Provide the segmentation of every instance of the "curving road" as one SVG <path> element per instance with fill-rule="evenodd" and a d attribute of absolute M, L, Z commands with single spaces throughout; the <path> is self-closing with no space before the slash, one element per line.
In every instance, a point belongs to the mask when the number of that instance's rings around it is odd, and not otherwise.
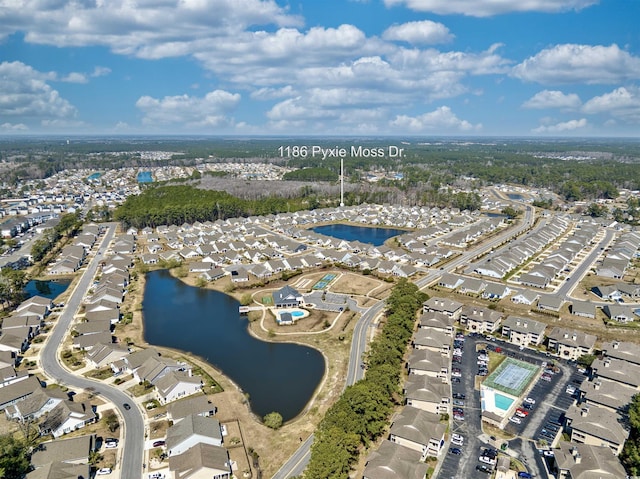
<path fill-rule="evenodd" d="M 79 308 L 83 298 L 91 285 L 98 267 L 99 261 L 115 233 L 116 224 L 109 224 L 99 248 L 99 253 L 92 258 L 54 326 L 51 333 L 40 354 L 40 360 L 42 368 L 45 374 L 60 384 L 72 387 L 86 389 L 90 388 L 106 400 L 114 404 L 124 422 L 124 441 L 120 443 L 121 459 L 120 463 L 115 466 L 120 469 L 120 479 L 138 479 L 142 477 L 144 434 L 144 420 L 141 412 L 137 407 L 133 407 L 129 410 L 124 409 L 123 403 L 135 404 L 128 395 L 118 389 L 98 381 L 75 375 L 64 368 L 60 363 L 58 357 L 58 350 L 62 343 Z"/>

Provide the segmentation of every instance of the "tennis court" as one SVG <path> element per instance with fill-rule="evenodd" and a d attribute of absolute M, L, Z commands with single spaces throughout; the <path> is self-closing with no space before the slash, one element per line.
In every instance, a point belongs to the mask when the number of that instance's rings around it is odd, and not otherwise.
<path fill-rule="evenodd" d="M 530 383 L 537 371 L 538 367 L 528 363 L 511 358 L 506 358 L 500 365 L 491 375 L 487 377 L 483 384 L 485 387 L 489 387 L 516 397 L 520 396 Z"/>
<path fill-rule="evenodd" d="M 336 278 L 337 275 L 332 273 L 328 273 L 323 276 L 320 280 L 313 285 L 312 290 L 321 290 L 325 289 L 328 285 L 332 281 Z"/>

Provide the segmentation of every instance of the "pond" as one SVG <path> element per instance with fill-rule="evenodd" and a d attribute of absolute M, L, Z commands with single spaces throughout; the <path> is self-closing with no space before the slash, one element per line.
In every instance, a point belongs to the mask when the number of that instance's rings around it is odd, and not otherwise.
<path fill-rule="evenodd" d="M 356 226 L 344 224 L 331 224 L 312 228 L 312 232 L 350 241 L 358 241 L 375 246 L 380 246 L 388 239 L 408 232 L 407 230 L 403 230 L 391 228 L 387 228 L 360 226 Z"/>
<path fill-rule="evenodd" d="M 53 300 L 67 289 L 70 283 L 70 280 L 61 279 L 57 280 L 32 280 L 27 283 L 25 287 L 26 298 L 34 296 L 42 296 Z"/>
<path fill-rule="evenodd" d="M 312 397 L 324 374 L 325 368 L 324 358 L 320 352 L 312 348 L 295 344 L 263 342 L 250 335 L 247 329 L 247 319 L 239 315 L 239 303 L 233 298 L 221 292 L 189 286 L 172 276 L 165 269 L 147 273 L 143 304 L 144 332 L 145 340 L 150 344 L 178 349 L 201 357 L 216 367 L 232 380 L 248 395 L 252 411 L 260 417 L 274 411 L 280 413 L 285 421 L 293 418 L 302 411 Z"/>

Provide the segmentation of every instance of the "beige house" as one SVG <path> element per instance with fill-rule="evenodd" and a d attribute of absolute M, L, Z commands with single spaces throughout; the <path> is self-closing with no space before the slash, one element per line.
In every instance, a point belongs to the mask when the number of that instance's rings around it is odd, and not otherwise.
<path fill-rule="evenodd" d="M 440 421 L 440 415 L 427 412 L 411 406 L 406 406 L 393 420 L 390 430 L 389 440 L 395 443 L 417 451 L 421 453 L 421 460 L 425 460 L 427 456 L 432 456 L 437 457 L 440 453 L 445 443 L 445 435 L 447 424 Z"/>
<path fill-rule="evenodd" d="M 596 336 L 564 328 L 556 327 L 548 334 L 548 348 L 554 351 L 560 358 L 565 359 L 577 360 L 580 356 L 592 354 L 596 340 Z"/>
<path fill-rule="evenodd" d="M 629 435 L 629 431 L 624 428 L 620 421 L 620 416 L 604 408 L 583 405 L 579 406 L 573 405 L 567 411 L 565 415 L 566 419 L 566 423 L 571 432 L 571 441 L 577 443 L 585 444 L 595 446 L 607 446 L 617 456 L 622 450 L 625 441 Z"/>

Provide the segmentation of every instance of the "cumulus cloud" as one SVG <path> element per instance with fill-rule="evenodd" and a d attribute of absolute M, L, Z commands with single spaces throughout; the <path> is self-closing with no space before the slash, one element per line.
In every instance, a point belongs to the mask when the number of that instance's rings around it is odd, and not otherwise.
<path fill-rule="evenodd" d="M 598 0 L 525 0 L 520 1 L 504 0 L 384 0 L 385 5 L 389 7 L 400 5 L 419 12 L 431 12 L 441 15 L 458 14 L 476 17 L 488 17 L 494 15 L 517 12 L 562 12 L 570 10 L 581 10 L 597 3 Z"/>
<path fill-rule="evenodd" d="M 5 132 L 16 132 L 25 131 L 29 129 L 24 123 L 13 123 L 5 122 L 0 125 L 0 130 L 4 131 Z"/>
<path fill-rule="evenodd" d="M 513 68 L 512 75 L 526 81 L 548 84 L 583 83 L 590 84 L 611 84 L 640 78 L 640 58 L 620 49 L 615 43 L 609 46 L 596 45 L 562 44 L 541 51 Z"/>
<path fill-rule="evenodd" d="M 277 99 L 285 97 L 290 97 L 296 94 L 295 89 L 290 85 L 279 88 L 273 88 L 265 87 L 251 92 L 250 97 L 254 99 L 261 100 L 268 100 Z"/>
<path fill-rule="evenodd" d="M 507 0 L 384 0 L 385 5 L 389 7 L 400 5 L 416 11 L 443 14 L 460 14 L 469 16 L 484 17 L 515 12 L 559 12 L 573 10 L 580 10 L 597 3 L 599 0 L 523 0 L 519 1 Z"/>
<path fill-rule="evenodd" d="M 72 72 L 60 78 L 59 80 L 63 82 L 72 83 L 76 83 L 80 84 L 87 83 L 88 81 L 87 75 L 77 72 Z"/>
<path fill-rule="evenodd" d="M 549 90 L 544 90 L 537 93 L 532 97 L 523 103 L 523 108 L 538 109 L 558 108 L 563 109 L 577 109 L 581 104 L 581 100 L 577 94 L 565 94 L 561 91 Z"/>
<path fill-rule="evenodd" d="M 159 99 L 148 96 L 141 96 L 136 103 L 136 107 L 144 114 L 143 123 L 150 125 L 175 125 L 187 127 L 217 127 L 230 125 L 231 121 L 226 115 L 235 108 L 241 99 L 240 95 L 221 90 L 215 90 L 208 93 L 203 97 L 196 97 L 187 95 L 169 96 Z"/>
<path fill-rule="evenodd" d="M 425 44 L 432 44 L 447 43 L 453 40 L 454 36 L 445 25 L 427 20 L 422 21 L 415 21 L 397 25 L 393 25 L 383 32 L 382 38 L 386 40 L 395 41 L 404 41 L 414 45 Z"/>
<path fill-rule="evenodd" d="M 615 117 L 636 123 L 640 121 L 640 89 L 637 87 L 620 87 L 608 93 L 598 96 L 592 98 L 585 103 L 582 108 L 583 113 L 594 114 L 607 113 Z"/>
<path fill-rule="evenodd" d="M 104 45 L 116 52 L 136 55 L 144 46 L 167 44 L 167 54 L 184 49 L 188 51 L 191 44 L 203 39 L 209 39 L 261 25 L 298 26 L 302 23 L 300 18 L 290 14 L 274 0 L 170 0 L 156 1 L 104 0 L 90 1 L 60 0 L 47 2 L 40 0 L 25 0 L 18 2 L 4 2 L 0 17 L 0 35 L 4 36 L 19 31 L 26 31 L 25 41 L 36 43 L 54 45 L 58 47 L 73 46 Z"/>
<path fill-rule="evenodd" d="M 564 122 L 560 122 L 555 124 L 543 125 L 532 130 L 533 133 L 562 133 L 574 131 L 580 129 L 584 128 L 589 124 L 585 118 L 582 118 L 578 120 L 571 120 Z"/>
<path fill-rule="evenodd" d="M 399 115 L 389 124 L 393 127 L 409 133 L 432 132 L 449 132 L 453 131 L 462 132 L 476 131 L 482 128 L 481 124 L 474 125 L 466 120 L 459 119 L 448 106 L 441 106 L 435 110 L 415 117 L 404 115 Z"/>
<path fill-rule="evenodd" d="M 7 118 L 20 118 L 18 124 L 28 124 L 35 121 L 40 122 L 55 119 L 70 119 L 76 115 L 76 109 L 46 82 L 53 76 L 49 73 L 39 72 L 30 66 L 18 61 L 0 63 L 0 117 Z"/>

